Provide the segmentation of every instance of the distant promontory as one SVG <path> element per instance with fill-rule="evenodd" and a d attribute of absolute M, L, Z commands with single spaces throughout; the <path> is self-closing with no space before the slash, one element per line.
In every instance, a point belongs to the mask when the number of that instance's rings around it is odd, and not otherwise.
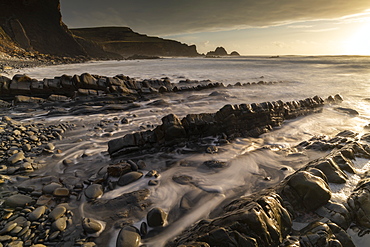
<path fill-rule="evenodd" d="M 76 59 L 120 59 L 132 56 L 199 56 L 195 45 L 187 45 L 174 40 L 163 39 L 156 37 L 152 37 L 134 32 L 129 27 L 109 27 L 70 29 L 62 22 L 62 16 L 60 10 L 60 0 L 18 1 L 6 1 L 0 0 L 0 8 L 2 13 L 0 16 L 0 52 L 13 56 L 38 59 L 46 57 L 52 57 L 61 58 L 68 57 Z"/>

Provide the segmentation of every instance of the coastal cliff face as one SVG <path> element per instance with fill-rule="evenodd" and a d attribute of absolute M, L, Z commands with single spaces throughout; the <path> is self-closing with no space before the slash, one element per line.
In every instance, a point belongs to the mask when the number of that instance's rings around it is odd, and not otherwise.
<path fill-rule="evenodd" d="M 0 0 L 0 8 L 3 12 L 0 16 L 0 26 L 10 39 L 19 47 L 29 51 L 37 51 L 44 54 L 49 54 L 59 56 L 68 56 L 72 57 L 88 55 L 84 49 L 73 37 L 66 26 L 61 20 L 60 5 L 59 0 L 24 0 L 12 1 Z"/>
<path fill-rule="evenodd" d="M 62 17 L 60 11 L 60 0 L 20 0 L 14 1 L 0 0 L 0 7 L 1 11 L 0 20 L 0 51 L 9 54 L 23 54 L 26 52 L 46 54 L 61 57 L 80 57 L 104 59 L 117 59 L 136 54 L 142 55 L 171 56 L 198 56 L 195 46 L 189 46 L 176 41 L 163 39 L 155 37 L 150 37 L 133 32 L 130 28 L 102 28 L 78 29 L 71 31 L 62 21 Z"/>
<path fill-rule="evenodd" d="M 199 56 L 195 45 L 190 46 L 173 40 L 164 39 L 156 37 L 152 37 L 134 32 L 134 31 L 127 27 L 100 27 L 98 28 L 91 28 L 71 29 L 72 33 L 87 40 L 91 40 L 99 44 L 107 51 L 117 53 L 124 57 L 135 55 L 164 56 Z"/>

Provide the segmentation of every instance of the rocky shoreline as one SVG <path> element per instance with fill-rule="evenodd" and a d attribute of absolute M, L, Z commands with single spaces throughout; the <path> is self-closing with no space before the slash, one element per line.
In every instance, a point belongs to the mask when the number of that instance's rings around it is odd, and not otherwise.
<path fill-rule="evenodd" d="M 185 80 L 177 84 L 170 82 L 167 77 L 159 80 L 136 80 L 123 75 L 110 77 L 85 74 L 70 76 L 65 75 L 40 81 L 24 75 L 16 75 L 12 78 L 1 77 L 0 97 L 2 101 L 3 116 L 0 125 L 1 144 L 0 183 L 0 242 L 2 246 L 107 246 L 152 246 L 149 240 L 170 229 L 176 220 L 194 207 L 201 197 L 207 198 L 221 192 L 207 188 L 190 176 L 176 173 L 169 176 L 165 173 L 177 166 L 192 167 L 212 173 L 217 173 L 229 167 L 228 163 L 214 158 L 189 164 L 177 157 L 187 153 L 212 155 L 223 152 L 223 148 L 241 137 L 257 138 L 262 134 L 279 128 L 287 122 L 313 114 L 320 114 L 325 105 L 339 103 L 344 99 L 339 95 L 331 96 L 325 100 L 317 96 L 310 98 L 288 102 L 278 101 L 248 104 L 226 105 L 213 113 L 189 114 L 182 118 L 170 113 L 162 118 L 162 123 L 142 131 L 133 131 L 124 135 L 114 132 L 119 128 L 128 128 L 128 116 L 102 121 L 80 122 L 76 120 L 50 123 L 39 121 L 22 121 L 33 114 L 33 110 L 45 118 L 78 116 L 127 111 L 141 106 L 137 103 L 149 101 L 161 105 L 160 95 L 230 88 L 249 88 L 261 86 L 273 86 L 283 82 L 261 82 L 227 85 L 206 81 Z M 220 200 L 207 219 L 202 219 L 180 233 L 171 236 L 168 246 L 355 246 L 351 238 L 346 232 L 349 227 L 361 229 L 360 234 L 366 231 L 370 225 L 368 217 L 368 175 L 358 173 L 355 163 L 356 158 L 370 160 L 370 148 L 366 143 L 369 137 L 345 130 L 334 137 L 323 136 L 304 141 L 289 151 L 295 154 L 311 150 L 321 153 L 321 157 L 306 164 L 300 164 L 300 168 L 271 186 L 267 182 L 260 191 L 248 196 L 236 196 Z M 153 189 L 170 182 L 180 187 L 190 187 L 200 192 L 199 197 L 189 193 L 182 198 L 177 209 L 167 210 L 156 205 L 151 198 Z M 331 184 L 347 184 L 351 174 L 357 174 L 362 179 L 344 204 L 332 200 Z M 89 133 L 102 140 L 92 144 L 82 138 Z M 74 151 L 86 145 L 90 151 L 96 149 L 96 154 Z M 159 167 L 150 162 L 157 158 L 165 166 Z M 275 153 L 272 147 L 263 147 L 255 152 L 267 149 Z M 20 113 L 12 119 L 6 114 Z M 271 178 L 266 176 L 260 179 L 268 182 Z M 304 224 L 303 228 L 297 229 L 296 224 Z M 347 109 L 347 114 L 353 114 L 353 110 Z M 285 152 L 284 148 L 277 148 L 281 152 Z"/>

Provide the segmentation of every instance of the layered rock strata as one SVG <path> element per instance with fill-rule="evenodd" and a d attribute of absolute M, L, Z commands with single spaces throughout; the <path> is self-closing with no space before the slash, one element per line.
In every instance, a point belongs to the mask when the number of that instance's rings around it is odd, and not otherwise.
<path fill-rule="evenodd" d="M 332 192 L 328 184 L 347 182 L 347 174 L 356 173 L 352 161 L 357 157 L 370 159 L 370 147 L 354 142 L 350 142 L 339 149 L 333 151 L 325 157 L 311 162 L 306 166 L 286 178 L 278 185 L 247 197 L 240 198 L 224 206 L 220 216 L 211 220 L 202 220 L 184 232 L 167 246 L 261 246 L 316 246 L 320 247 L 333 246 L 355 246 L 351 238 L 346 231 L 352 223 L 364 229 L 368 229 L 370 220 L 368 216 L 369 210 L 368 206 L 370 191 L 368 187 L 369 179 L 367 175 L 359 183 L 346 203 L 342 204 L 331 201 Z M 298 230 L 293 227 L 293 222 L 304 222 L 306 226 Z"/>
<path fill-rule="evenodd" d="M 123 95 L 141 95 L 157 93 L 173 92 L 194 91 L 216 88 L 223 88 L 226 86 L 222 83 L 206 81 L 192 81 L 188 80 L 177 83 L 171 83 L 168 78 L 160 79 L 154 79 L 136 80 L 127 76 L 122 75 L 117 75 L 113 77 L 109 77 L 97 75 L 92 75 L 88 73 L 73 76 L 65 75 L 51 79 L 46 78 L 41 81 L 31 78 L 27 75 L 19 74 L 15 75 L 12 79 L 4 76 L 0 76 L 0 99 L 13 100 L 17 95 L 35 97 L 46 99 L 50 98 L 52 102 L 54 97 L 49 96 L 65 96 L 69 98 L 79 96 L 100 96 L 108 94 Z M 268 82 L 260 81 L 249 83 L 236 83 L 226 87 L 240 87 L 256 85 L 262 85 L 275 84 L 280 82 Z"/>
<path fill-rule="evenodd" d="M 162 118 L 162 125 L 157 126 L 154 130 L 149 130 L 145 132 L 140 132 L 128 134 L 123 137 L 112 140 L 108 143 L 108 150 L 110 155 L 114 156 L 125 153 L 146 149 L 177 145 L 189 141 L 195 141 L 201 138 L 211 136 L 217 136 L 224 141 L 238 137 L 256 137 L 282 124 L 284 120 L 291 119 L 301 116 L 322 111 L 323 101 L 320 97 L 317 96 L 303 100 L 283 103 L 282 101 L 235 105 L 226 105 L 215 113 L 190 114 L 180 120 L 176 115 L 172 114 L 166 116 Z"/>

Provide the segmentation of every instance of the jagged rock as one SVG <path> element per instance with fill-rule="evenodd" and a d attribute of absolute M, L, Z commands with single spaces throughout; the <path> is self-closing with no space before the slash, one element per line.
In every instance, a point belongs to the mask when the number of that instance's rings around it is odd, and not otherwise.
<path fill-rule="evenodd" d="M 346 234 L 346 232 L 333 223 L 314 222 L 300 231 L 301 236 L 300 241 L 301 246 L 329 247 L 334 246 L 341 246 L 356 247 L 352 241 L 350 236 Z"/>
<path fill-rule="evenodd" d="M 344 205 L 333 202 L 328 202 L 328 203 L 321 207 L 316 210 L 315 212 L 319 215 L 328 219 L 339 226 L 343 229 L 346 230 L 350 226 L 351 222 L 351 216 L 349 212 L 345 206 Z"/>
<path fill-rule="evenodd" d="M 325 175 L 330 183 L 345 183 L 348 178 L 346 174 L 342 171 L 332 159 L 327 159 L 329 160 L 319 161 L 316 165 L 315 163 L 314 167 L 322 171 Z"/>
<path fill-rule="evenodd" d="M 15 95 L 14 102 L 15 104 L 26 103 L 36 103 L 36 104 L 44 102 L 45 100 L 41 98 L 35 97 L 21 96 L 23 95 L 17 95 L 16 97 Z"/>
<path fill-rule="evenodd" d="M 321 178 L 311 174 L 311 173 L 304 171 L 300 171 L 291 176 L 287 184 L 289 187 L 284 188 L 283 194 L 286 194 L 288 189 L 293 190 L 295 195 L 296 199 L 300 201 L 304 207 L 308 210 L 314 210 L 323 205 L 327 203 L 331 197 L 331 191 L 327 183 Z"/>
<path fill-rule="evenodd" d="M 304 100 L 284 103 L 282 101 L 274 102 L 265 102 L 257 104 L 226 105 L 215 113 L 189 114 L 181 120 L 173 113 L 162 118 L 162 125 L 157 126 L 153 131 L 138 132 L 133 134 L 128 134 L 123 137 L 112 140 L 108 142 L 108 152 L 112 155 L 117 155 L 121 153 L 128 153 L 140 150 L 146 147 L 163 146 L 171 146 L 182 143 L 188 140 L 197 140 L 202 137 L 222 135 L 227 135 L 230 139 L 242 136 L 245 137 L 256 137 L 270 130 L 274 127 L 280 126 L 285 119 L 291 119 L 300 116 L 322 111 L 323 101 L 320 97 L 316 96 L 313 98 L 308 98 Z"/>
<path fill-rule="evenodd" d="M 226 56 L 228 55 L 225 49 L 225 48 L 222 47 L 218 47 L 214 50 L 216 51 L 211 51 L 206 54 L 206 56 Z"/>
<path fill-rule="evenodd" d="M 358 225 L 363 227 L 370 228 L 370 178 L 366 177 L 360 181 L 354 191 L 350 196 L 347 201 L 347 203 L 349 207 L 350 212 L 353 214 L 355 221 Z"/>

